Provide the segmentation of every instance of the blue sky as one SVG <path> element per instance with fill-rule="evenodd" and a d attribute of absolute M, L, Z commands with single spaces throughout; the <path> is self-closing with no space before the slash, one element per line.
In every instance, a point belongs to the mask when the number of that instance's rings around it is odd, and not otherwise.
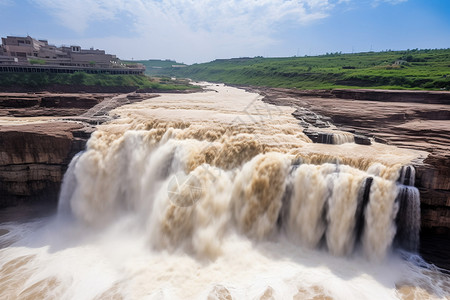
<path fill-rule="evenodd" d="M 266 57 L 322 54 L 328 52 L 356 52 L 421 48 L 450 48 L 450 0 L 219 0 L 0 0 L 0 35 L 28 35 L 41 39 L 48 39 L 51 44 L 76 44 L 86 48 L 92 47 L 103 49 L 124 59 L 175 59 L 180 62 L 190 63 L 210 61 L 217 58 L 265 56 Z"/>

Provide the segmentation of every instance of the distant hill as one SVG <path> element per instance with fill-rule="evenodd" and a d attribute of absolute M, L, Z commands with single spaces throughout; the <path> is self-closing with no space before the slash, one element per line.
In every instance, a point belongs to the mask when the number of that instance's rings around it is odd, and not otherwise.
<path fill-rule="evenodd" d="M 187 65 L 171 60 L 155 60 L 150 59 L 148 60 L 126 61 L 122 61 L 128 64 L 133 64 L 138 63 L 143 64 L 146 68 L 145 74 L 150 76 L 161 75 L 161 70 L 159 69 L 169 69 L 169 70 L 175 66 L 179 66 L 183 67 Z"/>
<path fill-rule="evenodd" d="M 233 84 L 310 89 L 353 88 L 413 89 L 421 89 L 438 90 L 443 89 L 450 90 L 450 49 L 434 49 L 422 50 L 415 49 L 404 51 L 391 51 L 348 54 L 334 53 L 318 56 L 293 57 L 285 58 L 265 58 L 261 57 L 249 58 L 219 59 L 208 63 L 196 64 L 181 68 L 172 68 L 172 61 L 151 70 L 153 75 L 183 77 L 198 80 L 203 80 Z"/>

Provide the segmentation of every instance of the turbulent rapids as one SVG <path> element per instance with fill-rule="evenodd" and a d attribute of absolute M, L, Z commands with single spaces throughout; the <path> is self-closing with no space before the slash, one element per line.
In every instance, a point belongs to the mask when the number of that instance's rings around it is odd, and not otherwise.
<path fill-rule="evenodd" d="M 115 119 L 97 130 L 90 139 L 86 151 L 73 158 L 64 179 L 56 219 L 21 225 L 8 224 L 3 227 L 9 232 L 1 237 L 8 246 L 0 251 L 0 297 L 105 298 L 158 299 L 162 298 L 255 299 L 381 299 L 442 297 L 445 293 L 446 279 L 431 269 L 422 269 L 410 262 L 399 258 L 399 253 L 420 260 L 414 253 L 419 244 L 420 212 L 419 192 L 414 186 L 414 168 L 408 165 L 420 153 L 375 143 L 371 146 L 356 145 L 348 134 L 335 132 L 335 145 L 314 144 L 306 135 L 288 107 L 277 107 L 265 104 L 258 95 L 215 84 L 208 92 L 182 95 L 165 95 L 111 111 Z M 411 252 L 393 252 L 393 249 L 401 249 Z"/>

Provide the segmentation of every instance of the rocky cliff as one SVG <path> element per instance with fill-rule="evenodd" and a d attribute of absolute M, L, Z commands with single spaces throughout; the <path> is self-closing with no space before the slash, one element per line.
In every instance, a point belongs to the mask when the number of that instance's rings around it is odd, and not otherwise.
<path fill-rule="evenodd" d="M 0 126 L 0 193 L 1 197 L 0 206 L 16 205 L 22 202 L 36 201 L 53 202 L 57 200 L 61 181 L 67 166 L 74 154 L 84 149 L 85 139 L 84 126 L 76 123 L 58 122 L 49 122 L 47 123 L 4 126 Z"/>
<path fill-rule="evenodd" d="M 115 95 L 93 94 L 8 94 L 2 93 L 0 97 L 0 207 L 14 206 L 23 203 L 56 203 L 58 198 L 62 178 L 72 157 L 78 152 L 83 150 L 90 135 L 95 129 L 94 125 L 101 123 L 109 119 L 108 112 L 115 107 L 155 96 L 142 94 Z"/>

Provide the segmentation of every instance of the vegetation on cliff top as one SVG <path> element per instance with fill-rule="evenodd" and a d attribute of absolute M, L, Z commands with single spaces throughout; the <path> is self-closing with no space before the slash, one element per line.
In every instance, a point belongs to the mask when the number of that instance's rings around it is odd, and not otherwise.
<path fill-rule="evenodd" d="M 450 49 L 422 50 L 415 49 L 406 51 L 395 51 L 375 52 L 348 54 L 334 53 L 318 56 L 313 56 L 282 58 L 265 58 L 261 57 L 249 58 L 221 59 L 206 63 L 196 64 L 183 68 L 166 67 L 157 69 L 157 74 L 162 75 L 190 78 L 196 80 L 204 80 L 234 84 L 310 89 L 353 88 L 411 89 L 439 90 L 441 89 L 450 90 Z"/>
<path fill-rule="evenodd" d="M 90 74 L 82 72 L 78 72 L 71 74 L 59 73 L 0 73 L 0 87 L 9 87 L 14 86 L 35 88 L 38 87 L 43 88 L 54 85 L 75 85 L 88 86 L 111 87 L 136 87 L 136 89 L 172 90 L 182 90 L 198 88 L 190 84 L 185 80 L 173 80 L 167 77 L 153 78 L 143 75 L 121 75 L 99 74 Z"/>
<path fill-rule="evenodd" d="M 161 69 L 165 70 L 170 69 L 174 66 L 185 66 L 184 64 L 176 62 L 176 61 L 165 59 L 167 60 L 163 60 L 149 59 L 150 60 L 130 61 L 122 61 L 123 63 L 128 64 L 134 64 L 139 63 L 145 66 L 146 67 L 145 74 L 150 76 L 154 76 L 161 75 Z"/>

